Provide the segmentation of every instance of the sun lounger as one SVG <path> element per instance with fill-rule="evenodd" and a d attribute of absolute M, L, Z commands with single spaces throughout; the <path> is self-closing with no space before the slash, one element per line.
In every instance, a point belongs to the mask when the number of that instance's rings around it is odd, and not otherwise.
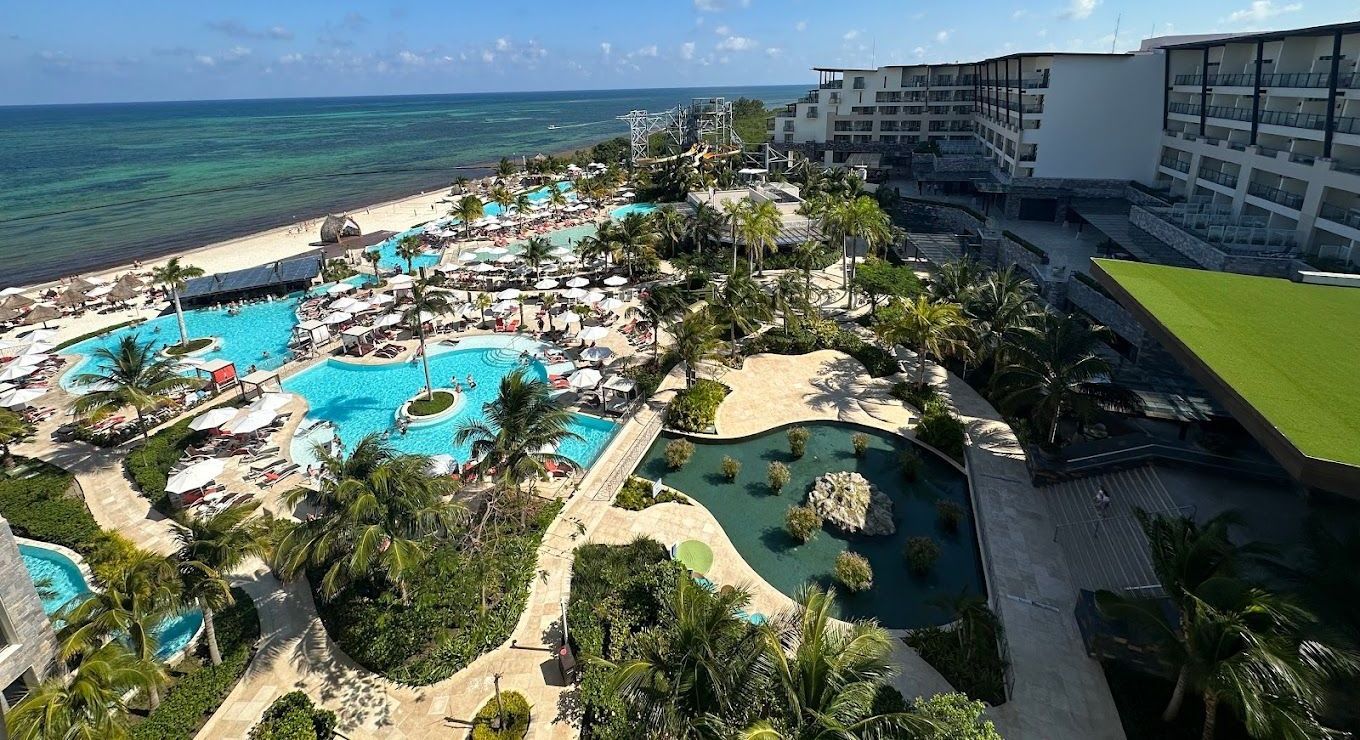
<path fill-rule="evenodd" d="M 550 459 L 544 461 L 544 466 L 551 477 L 569 477 L 572 473 L 572 469 L 569 463 Z"/>
<path fill-rule="evenodd" d="M 270 488 L 274 485 L 283 480 L 290 477 L 298 471 L 299 466 L 295 464 L 290 464 L 275 471 L 265 472 L 263 479 L 259 484 L 262 488 Z"/>

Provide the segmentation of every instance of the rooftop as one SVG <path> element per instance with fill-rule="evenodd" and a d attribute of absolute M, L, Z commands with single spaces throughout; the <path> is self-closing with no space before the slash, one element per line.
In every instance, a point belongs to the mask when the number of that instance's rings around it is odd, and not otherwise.
<path fill-rule="evenodd" d="M 1297 283 L 1286 280 L 1097 258 L 1091 272 L 1294 476 L 1306 484 L 1356 496 L 1360 489 L 1360 373 L 1360 335 L 1338 329 L 1360 325 L 1360 288 Z"/>

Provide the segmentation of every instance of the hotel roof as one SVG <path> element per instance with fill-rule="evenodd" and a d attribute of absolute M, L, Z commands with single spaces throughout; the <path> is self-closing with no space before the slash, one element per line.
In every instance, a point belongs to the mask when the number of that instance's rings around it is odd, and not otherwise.
<path fill-rule="evenodd" d="M 1252 33 L 1236 34 L 1223 38 L 1194 41 L 1188 43 L 1168 45 L 1162 48 L 1171 49 L 1200 49 L 1232 44 L 1262 41 L 1276 41 L 1289 37 L 1330 35 L 1339 31 L 1344 34 L 1360 32 L 1360 22 L 1349 22 L 1294 29 Z"/>

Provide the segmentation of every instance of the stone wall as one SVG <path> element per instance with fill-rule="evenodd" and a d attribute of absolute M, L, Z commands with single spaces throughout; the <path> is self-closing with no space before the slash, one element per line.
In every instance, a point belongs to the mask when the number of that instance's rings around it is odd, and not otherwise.
<path fill-rule="evenodd" d="M 1143 207 L 1135 205 L 1130 209 L 1130 223 L 1170 246 L 1207 269 L 1251 275 L 1290 278 L 1301 269 L 1308 269 L 1307 264 L 1294 258 L 1269 257 L 1228 254 L 1193 234 L 1163 220 Z"/>
<path fill-rule="evenodd" d="M 38 679 L 45 678 L 53 667 L 56 653 L 56 638 L 28 571 L 24 566 L 9 523 L 0 517 L 0 608 L 3 612 L 3 638 L 8 647 L 0 651 L 0 688 L 6 687 L 32 669 Z"/>
<path fill-rule="evenodd" d="M 1166 207 L 1170 203 L 1161 199 L 1135 187 L 1130 185 L 1126 187 L 1124 196 L 1131 204 L 1140 206 L 1151 207 Z"/>
<path fill-rule="evenodd" d="M 1041 256 L 1027 249 L 1009 237 L 1003 235 L 998 244 L 997 251 L 997 265 L 1000 269 L 1011 264 L 1028 271 L 1041 270 L 1048 264 L 1048 256 Z"/>
<path fill-rule="evenodd" d="M 1081 280 L 1073 276 L 1067 282 L 1067 300 L 1124 339 L 1136 346 L 1141 346 L 1145 333 L 1141 325 L 1129 312 L 1112 299 L 1092 288 Z"/>

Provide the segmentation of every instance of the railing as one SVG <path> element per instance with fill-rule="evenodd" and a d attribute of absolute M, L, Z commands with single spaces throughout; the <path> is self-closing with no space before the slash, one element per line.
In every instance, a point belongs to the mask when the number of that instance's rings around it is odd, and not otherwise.
<path fill-rule="evenodd" d="M 1277 188 L 1257 183 L 1249 183 L 1248 194 L 1265 199 L 1296 210 L 1301 208 L 1303 201 L 1303 196 Z"/>
<path fill-rule="evenodd" d="M 1264 124 L 1285 126 L 1318 130 L 1325 130 L 1326 122 L 1326 115 L 1285 112 L 1281 111 L 1261 111 L 1260 123 Z"/>
<path fill-rule="evenodd" d="M 1160 160 L 1160 165 L 1185 173 L 1189 174 L 1190 166 L 1189 161 L 1164 156 Z"/>
<path fill-rule="evenodd" d="M 1208 117 L 1248 122 L 1252 121 L 1252 110 L 1249 108 L 1238 108 L 1230 106 L 1207 106 L 1206 113 Z"/>
<path fill-rule="evenodd" d="M 1262 74 L 1261 79 L 1261 85 L 1271 87 L 1325 88 L 1329 87 L 1331 83 L 1331 73 L 1280 73 Z"/>
<path fill-rule="evenodd" d="M 805 113 L 805 118 L 818 118 L 818 107 L 809 107 Z"/>
<path fill-rule="evenodd" d="M 1182 74 L 1174 76 L 1173 81 L 1173 85 L 1203 85 L 1204 76 L 1197 74 Z"/>
<path fill-rule="evenodd" d="M 654 413 L 653 417 L 647 420 L 639 432 L 619 458 L 615 466 L 592 495 L 593 499 L 602 501 L 611 499 L 636 467 L 660 431 L 664 423 L 666 406 L 662 405 L 659 410 L 653 409 L 649 402 L 645 409 Z"/>
<path fill-rule="evenodd" d="M 795 130 L 795 122 L 790 120 L 784 121 L 783 131 L 787 132 L 791 132 Z"/>
<path fill-rule="evenodd" d="M 1027 89 L 1046 88 L 1049 83 L 1049 76 L 1046 74 L 1039 77 L 1028 78 L 1020 80 L 1019 85 L 1020 89 Z"/>
<path fill-rule="evenodd" d="M 1360 118 L 1354 117 L 1340 117 L 1334 119 L 1334 123 L 1333 130 L 1338 133 L 1360 134 Z"/>
<path fill-rule="evenodd" d="M 805 95 L 798 99 L 797 102 L 802 103 L 814 103 L 818 102 L 818 95 L 814 92 Z"/>
<path fill-rule="evenodd" d="M 902 88 L 918 88 L 927 86 L 927 79 L 924 77 L 918 77 L 910 79 L 904 79 L 902 83 Z"/>
<path fill-rule="evenodd" d="M 1330 86 L 1331 74 L 1325 73 L 1269 73 L 1261 75 L 1260 86 L 1268 87 L 1326 88 Z M 1174 85 L 1183 85 L 1232 86 L 1249 87 L 1256 85 L 1254 73 L 1226 73 L 1208 75 L 1192 74 L 1176 75 L 1173 80 Z M 1347 84 L 1341 86 L 1349 87 L 1351 80 L 1342 78 Z"/>
<path fill-rule="evenodd" d="M 819 85 L 819 89 L 843 89 L 843 80 L 833 80 L 835 81 L 824 82 Z"/>
<path fill-rule="evenodd" d="M 1198 172 L 1198 177 L 1224 186 L 1230 188 L 1236 188 L 1238 181 L 1238 176 L 1219 170 L 1214 170 L 1203 166 Z"/>
<path fill-rule="evenodd" d="M 1360 212 L 1355 209 L 1348 209 L 1328 203 L 1323 203 L 1320 208 L 1319 215 L 1320 217 L 1336 223 L 1348 226 L 1352 228 L 1360 229 Z"/>

